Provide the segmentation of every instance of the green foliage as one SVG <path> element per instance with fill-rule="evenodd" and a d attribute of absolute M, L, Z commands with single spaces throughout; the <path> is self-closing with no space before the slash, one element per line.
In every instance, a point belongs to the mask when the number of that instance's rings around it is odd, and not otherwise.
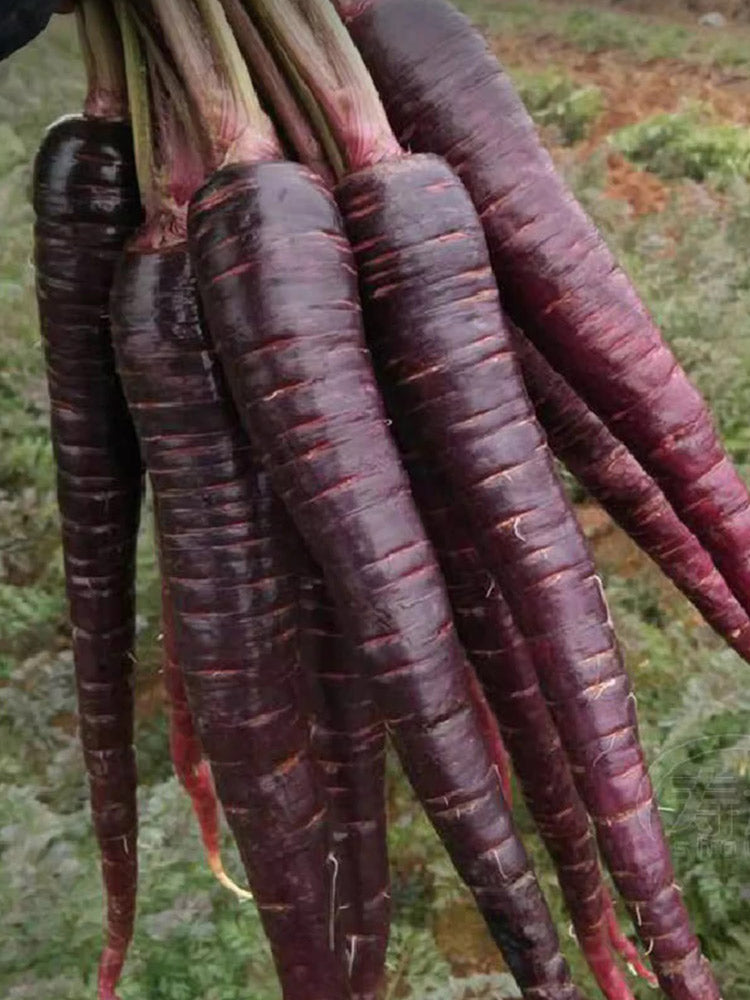
<path fill-rule="evenodd" d="M 725 188 L 737 180 L 750 180 L 750 130 L 735 125 L 712 121 L 698 108 L 690 108 L 677 113 L 663 113 L 625 127 L 612 136 L 613 145 L 633 162 L 667 179 L 685 178 L 700 182 L 707 181 L 720 188 Z"/>
<path fill-rule="evenodd" d="M 276 1000 L 278 994 L 272 965 L 255 907 L 241 905 L 214 883 L 204 864 L 189 805 L 175 779 L 145 789 L 140 797 L 141 830 L 140 843 L 140 915 L 127 977 L 120 992 L 123 1000 L 143 998 L 232 1000 L 242 994 L 265 1000 Z M 63 816 L 42 805 L 30 789 L 13 788 L 8 796 L 0 838 L 3 861 L 0 884 L 8 928 L 13 930 L 0 941 L 0 993 L 10 998 L 31 995 L 40 1000 L 62 997 L 72 1000 L 92 994 L 96 955 L 101 945 L 101 889 L 86 809 Z"/>
<path fill-rule="evenodd" d="M 58 587 L 56 594 L 34 587 L 18 587 L 0 583 L 0 605 L 4 608 L 5 616 L 0 622 L 0 644 L 6 650 L 13 645 L 15 640 L 26 636 L 30 630 L 39 628 L 39 622 L 49 622 L 63 617 L 64 596 Z"/>
<path fill-rule="evenodd" d="M 750 996 L 750 973 L 740 974 L 741 929 L 750 922 L 750 900 L 744 888 L 750 883 L 750 747 L 747 736 L 750 719 L 750 702 L 734 657 L 723 650 L 712 658 L 712 671 L 693 675 L 685 686 L 684 697 L 673 712 L 662 720 L 663 740 L 652 762 L 652 771 L 680 882 L 697 930 L 719 970 L 727 969 L 725 983 L 733 981 L 734 995 Z"/>
<path fill-rule="evenodd" d="M 656 24 L 617 12 L 585 7 L 581 7 L 566 13 L 562 27 L 562 33 L 569 42 L 586 52 L 596 52 L 608 49 L 623 49 L 638 55 L 644 59 L 676 57 L 686 50 L 691 36 L 689 29 L 681 25 L 665 24 Z"/>
<path fill-rule="evenodd" d="M 3 361 L 0 376 L 0 629 L 0 678 L 8 675 L 17 656 L 27 656 L 50 645 L 64 619 L 64 598 L 60 565 L 59 531 L 54 498 L 54 478 L 48 427 L 48 414 L 37 320 L 31 252 L 32 212 L 28 197 L 33 153 L 49 121 L 81 106 L 83 91 L 82 74 L 73 58 L 76 48 L 73 18 L 58 19 L 46 36 L 0 65 L 0 206 L 4 230 L 0 246 L 0 351 Z"/>
<path fill-rule="evenodd" d="M 561 3 L 556 0 L 508 0 L 502 3 L 488 3 L 484 0 L 460 0 L 459 4 L 477 25 L 493 33 L 513 33 L 528 38 L 530 46 L 538 38 L 551 35 L 584 52 L 593 53 L 615 50 L 625 53 L 635 63 L 645 63 L 657 58 L 674 59 L 698 65 L 743 68 L 750 66 L 750 55 L 745 34 L 729 32 L 708 32 L 696 25 L 687 23 L 672 23 L 639 16 L 629 11 L 619 11 L 583 3 Z"/>
<path fill-rule="evenodd" d="M 612 575 L 605 579 L 619 634 L 626 652 L 638 699 L 641 730 L 664 823 L 671 845 L 677 878 L 696 929 L 727 993 L 747 1000 L 750 996 L 750 978 L 743 950 L 748 945 L 744 929 L 750 920 L 750 897 L 744 888 L 750 884 L 750 750 L 747 737 L 750 707 L 742 664 L 705 626 L 697 626 L 685 601 L 663 585 L 656 571 L 631 580 Z M 644 999 L 651 994 L 642 986 L 636 993 Z"/>
<path fill-rule="evenodd" d="M 750 186 L 739 182 L 732 187 L 730 199 L 720 201 L 704 196 L 676 195 L 666 213 L 635 218 L 613 213 L 612 200 L 587 196 L 588 205 L 622 263 L 626 267 L 682 363 L 707 397 L 730 452 L 744 469 L 750 462 L 750 434 L 747 417 L 747 401 L 750 390 L 750 340 L 743 334 L 750 305 L 747 259 L 747 240 L 750 235 Z"/>
<path fill-rule="evenodd" d="M 514 73 L 514 81 L 527 108 L 536 122 L 550 131 L 550 139 L 564 145 L 571 145 L 585 138 L 591 126 L 602 110 L 602 95 L 598 87 L 578 85 L 564 74 L 551 70 L 540 74 Z"/>

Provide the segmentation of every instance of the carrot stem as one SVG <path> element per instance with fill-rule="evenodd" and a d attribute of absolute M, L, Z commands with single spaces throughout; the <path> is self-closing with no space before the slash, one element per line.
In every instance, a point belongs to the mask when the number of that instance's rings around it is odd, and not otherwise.
<path fill-rule="evenodd" d="M 150 102 L 150 112 L 152 120 L 164 122 L 171 120 L 178 122 L 181 128 L 190 135 L 192 145 L 200 149 L 200 130 L 195 124 L 194 110 L 170 58 L 164 42 L 152 18 L 143 18 L 140 12 L 133 8 L 130 13 L 144 49 L 149 78 Z M 158 160 L 159 146 L 159 138 L 154 139 L 154 155 Z"/>
<path fill-rule="evenodd" d="M 318 173 L 328 183 L 332 183 L 331 163 L 337 163 L 340 173 L 341 163 L 337 148 L 314 101 L 312 109 L 307 101 L 299 101 L 295 95 L 304 84 L 299 79 L 292 89 L 241 0 L 220 0 L 226 15 L 245 59 L 268 106 L 272 108 L 285 135 L 299 159 Z M 311 119 L 315 113 L 321 119 L 312 126 Z M 285 69 L 288 75 L 295 71 L 285 62 Z"/>
<path fill-rule="evenodd" d="M 150 0 L 178 68 L 211 150 L 210 168 L 215 169 L 234 162 L 256 162 L 280 157 L 280 147 L 272 123 L 261 107 L 250 76 L 219 0 L 186 0 L 178 5 L 172 0 Z"/>
<path fill-rule="evenodd" d="M 325 115 L 313 93 L 286 52 L 279 49 L 276 54 L 278 61 L 282 65 L 287 78 L 301 105 L 306 111 L 308 117 L 332 167 L 335 177 L 342 177 L 346 171 L 343 158 Z"/>
<path fill-rule="evenodd" d="M 304 83 L 306 92 L 298 88 L 298 95 L 312 114 L 311 100 L 324 117 L 348 171 L 355 171 L 381 161 L 401 157 L 402 151 L 391 129 L 378 93 L 366 68 L 346 29 L 329 0 L 253 0 L 253 8 L 279 56 L 293 71 L 291 82 L 296 87 L 295 76 Z"/>
<path fill-rule="evenodd" d="M 127 90 L 133 137 L 136 171 L 143 206 L 147 216 L 154 211 L 158 198 L 155 176 L 153 133 L 149 103 L 148 73 L 144 51 L 130 10 L 125 0 L 113 0 L 122 40 Z"/>
<path fill-rule="evenodd" d="M 82 0 L 75 8 L 80 42 L 87 75 L 88 88 L 83 112 L 90 117 L 112 119 L 127 118 L 128 110 L 127 88 L 122 44 L 110 0 Z"/>
<path fill-rule="evenodd" d="M 186 239 L 187 207 L 190 198 L 205 177 L 205 172 L 199 146 L 193 134 L 194 129 L 190 106 L 182 87 L 145 19 L 122 0 L 116 0 L 123 40 L 137 173 L 146 222 L 139 230 L 134 242 L 141 249 L 156 249 L 178 244 Z"/>

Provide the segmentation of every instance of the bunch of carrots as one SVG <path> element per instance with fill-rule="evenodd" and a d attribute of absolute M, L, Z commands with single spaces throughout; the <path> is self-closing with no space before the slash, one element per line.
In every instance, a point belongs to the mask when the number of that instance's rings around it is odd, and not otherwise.
<path fill-rule="evenodd" d="M 691 600 L 714 629 L 750 661 L 750 497 L 716 435 L 712 418 L 596 230 L 554 170 L 511 83 L 471 24 L 445 0 L 193 0 L 80 0 L 76 9 L 90 87 L 83 112 L 52 125 L 37 156 L 34 181 L 38 297 L 47 368 L 83 747 L 107 901 L 106 942 L 99 965 L 99 999 L 113 1000 L 134 929 L 137 874 L 136 770 L 133 743 L 134 565 L 145 472 L 153 493 L 162 584 L 166 683 L 171 705 L 171 750 L 176 771 L 193 800 L 212 870 L 231 890 L 254 898 L 272 950 L 285 1000 L 374 1000 L 382 984 L 390 918 L 384 761 L 387 738 L 527 1000 L 581 1000 L 510 809 L 508 760 L 554 864 L 579 944 L 607 1000 L 633 1000 L 628 975 L 640 974 L 672 1000 L 719 1000 L 720 990 L 695 936 L 678 887 L 638 735 L 636 703 L 592 556 L 557 474 L 556 456 Z M 234 835 L 250 889 L 230 882 L 219 858 L 219 805 Z M 633 920 L 641 949 L 621 931 L 601 871 L 606 867 Z"/>

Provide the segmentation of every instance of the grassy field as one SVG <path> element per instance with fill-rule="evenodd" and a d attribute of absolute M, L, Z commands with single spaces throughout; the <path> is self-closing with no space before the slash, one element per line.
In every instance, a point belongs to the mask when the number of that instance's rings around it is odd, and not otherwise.
<path fill-rule="evenodd" d="M 559 164 L 627 267 L 681 359 L 709 398 L 733 457 L 750 476 L 750 359 L 749 180 L 750 46 L 740 32 L 702 32 L 687 21 L 651 20 L 603 8 L 518 0 L 465 0 L 514 74 Z M 0 995 L 11 1000 L 76 1000 L 94 995 L 94 967 L 102 930 L 99 878 L 76 739 L 72 678 L 31 263 L 30 161 L 47 122 L 80 105 L 82 89 L 71 26 L 61 22 L 31 47 L 0 66 L 0 350 L 4 359 L 0 379 L 0 898 L 5 917 L 0 942 Z M 642 726 L 674 851 L 679 881 L 728 998 L 750 1000 L 750 700 L 746 666 L 722 646 L 681 597 L 582 494 L 575 492 L 582 519 L 595 548 L 638 694 Z M 228 899 L 207 874 L 188 805 L 170 773 L 160 690 L 156 575 L 147 518 L 141 548 L 138 752 L 142 824 L 140 920 L 121 1000 L 274 1000 L 279 996 L 254 909 Z M 514 990 L 440 849 L 393 766 L 390 795 L 395 921 L 389 958 L 387 997 L 453 1000 L 512 996 Z M 520 806 L 518 814 L 559 921 L 566 951 L 587 994 L 596 996 L 569 936 L 553 876 Z M 237 874 L 238 864 L 228 844 L 229 866 Z M 639 1000 L 654 995 L 644 987 L 635 987 Z"/>

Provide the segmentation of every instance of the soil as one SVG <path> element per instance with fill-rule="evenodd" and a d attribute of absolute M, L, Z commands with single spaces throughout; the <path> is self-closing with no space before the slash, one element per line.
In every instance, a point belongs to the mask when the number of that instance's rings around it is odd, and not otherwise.
<path fill-rule="evenodd" d="M 750 23 L 750 0 L 657 0 L 587 0 L 588 4 L 647 14 L 657 13 L 661 16 L 681 19 L 685 18 L 694 21 L 705 14 L 717 11 L 731 21 Z"/>
<path fill-rule="evenodd" d="M 597 85 L 603 93 L 605 109 L 589 141 L 596 143 L 614 130 L 657 113 L 675 111 L 688 102 L 698 102 L 712 107 L 719 119 L 750 126 L 750 76 L 745 72 L 666 59 L 637 64 L 627 52 L 618 50 L 590 53 L 583 52 L 563 40 L 548 35 L 537 37 L 530 45 L 528 37 L 505 35 L 494 39 L 494 49 L 504 64 L 533 72 L 541 72 L 551 67 L 564 72 L 581 83 Z"/>
<path fill-rule="evenodd" d="M 603 95 L 603 110 L 586 139 L 571 150 L 559 151 L 559 159 L 585 159 L 616 130 L 660 113 L 677 111 L 693 102 L 709 108 L 718 119 L 750 128 L 750 76 L 747 72 L 664 59 L 637 64 L 630 53 L 620 50 L 586 53 L 560 38 L 549 35 L 536 36 L 530 44 L 529 37 L 506 34 L 493 38 L 493 46 L 501 61 L 510 68 L 540 73 L 551 68 L 561 71 L 582 85 L 596 85 Z M 632 212 L 638 215 L 663 210 L 669 202 L 669 191 L 658 177 L 635 167 L 613 151 L 607 158 L 608 170 L 607 195 L 628 202 Z M 645 8 L 649 5 L 638 0 L 626 3 L 615 0 L 599 0 L 600 5 L 627 9 Z M 667 6 L 684 11 L 689 8 L 689 0 L 677 0 Z M 750 12 L 750 0 L 744 4 Z"/>

